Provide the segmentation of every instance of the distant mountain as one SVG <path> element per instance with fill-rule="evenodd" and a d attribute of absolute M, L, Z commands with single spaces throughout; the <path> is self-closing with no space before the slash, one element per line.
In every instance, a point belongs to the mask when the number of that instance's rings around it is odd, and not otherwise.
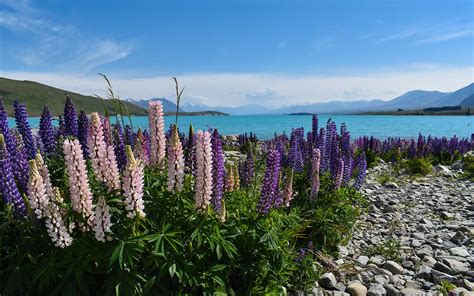
<path fill-rule="evenodd" d="M 333 101 L 322 103 L 318 103 L 288 106 L 276 109 L 270 112 L 273 114 L 281 114 L 304 113 L 337 113 L 341 114 L 346 113 L 355 113 L 373 110 L 377 110 L 381 108 L 386 102 L 381 100 L 360 100 L 358 101 Z"/>
<path fill-rule="evenodd" d="M 447 93 L 436 91 L 413 90 L 406 93 L 387 102 L 383 105 L 383 109 L 393 109 L 395 110 L 399 108 L 404 109 L 415 109 L 428 107 L 433 105 L 434 102 L 447 95 Z"/>
<path fill-rule="evenodd" d="M 471 83 L 471 84 L 456 91 L 446 95 L 439 99 L 440 100 L 435 101 L 433 106 L 455 106 L 460 105 L 463 101 L 464 100 L 471 95 L 474 94 L 474 83 Z"/>
<path fill-rule="evenodd" d="M 0 99 L 3 99 L 6 110 L 9 114 L 13 114 L 13 102 L 18 99 L 19 102 L 25 103 L 28 112 L 30 116 L 39 116 L 45 104 L 50 108 L 52 115 L 56 116 L 63 113 L 64 106 L 66 99 L 66 95 L 70 96 L 78 112 L 82 109 L 87 113 L 98 112 L 104 113 L 105 107 L 110 115 L 115 114 L 116 111 L 113 102 L 109 100 L 102 100 L 92 96 L 88 96 L 57 88 L 31 81 L 22 81 L 9 79 L 0 77 Z M 146 115 L 147 111 L 140 107 L 134 105 L 127 102 L 123 102 L 131 115 Z"/>
<path fill-rule="evenodd" d="M 459 105 L 459 106 L 468 107 L 474 106 L 474 94 L 471 94 L 471 95 L 462 101 Z"/>
<path fill-rule="evenodd" d="M 250 104 L 237 107 L 212 106 L 210 106 L 205 104 L 188 102 L 182 105 L 182 108 L 187 112 L 197 112 L 209 110 L 213 110 L 221 112 L 232 115 L 246 115 L 263 114 L 267 113 L 273 109 L 256 104 Z"/>
<path fill-rule="evenodd" d="M 163 105 L 163 108 L 165 113 L 170 112 L 176 112 L 176 108 L 177 108 L 176 104 L 164 98 L 141 99 L 136 100 L 136 99 L 129 98 L 125 100 L 137 106 L 141 107 L 145 109 L 148 109 L 148 103 L 151 101 L 161 101 Z M 179 112 L 183 112 L 183 111 L 182 107 L 181 109 L 180 107 Z"/>

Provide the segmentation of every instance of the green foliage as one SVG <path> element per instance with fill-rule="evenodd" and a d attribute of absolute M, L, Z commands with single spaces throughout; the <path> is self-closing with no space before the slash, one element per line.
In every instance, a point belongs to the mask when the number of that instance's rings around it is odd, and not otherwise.
<path fill-rule="evenodd" d="M 450 295 L 450 291 L 451 292 L 457 288 L 456 285 L 453 284 L 447 281 L 443 280 L 440 284 L 439 292 L 441 292 L 443 296 L 446 296 Z"/>
<path fill-rule="evenodd" d="M 402 168 L 405 168 L 408 173 L 414 175 L 418 174 L 419 175 L 426 175 L 432 172 L 432 166 L 430 162 L 427 159 L 423 158 L 414 158 L 401 162 L 400 164 Z"/>
<path fill-rule="evenodd" d="M 394 180 L 394 178 L 387 173 L 383 173 L 377 176 L 377 178 L 378 182 L 382 185 L 386 184 L 386 183 Z"/>
<path fill-rule="evenodd" d="M 381 244 L 377 246 L 371 247 L 366 250 L 366 255 L 369 256 L 377 255 L 381 255 L 387 260 L 392 260 L 397 262 L 401 262 L 402 257 L 401 256 L 401 250 L 400 241 L 391 239 L 388 239 Z"/>
<path fill-rule="evenodd" d="M 464 176 L 474 181 L 474 154 L 468 154 L 466 155 L 465 155 L 462 161 L 463 164 Z"/>

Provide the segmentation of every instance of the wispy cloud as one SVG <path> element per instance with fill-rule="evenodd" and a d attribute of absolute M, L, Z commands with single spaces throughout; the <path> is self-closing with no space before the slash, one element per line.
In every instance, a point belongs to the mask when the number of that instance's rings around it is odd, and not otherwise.
<path fill-rule="evenodd" d="M 474 33 L 474 29 L 472 23 L 443 23 L 445 24 L 430 25 L 421 25 L 419 24 L 408 27 L 393 33 L 386 34 L 383 36 L 378 36 L 374 42 L 378 44 L 393 41 L 407 40 L 416 44 L 422 44 L 442 42 L 463 38 L 471 37 L 472 39 Z"/>
<path fill-rule="evenodd" d="M 0 11 L 0 29 L 4 29 L 27 36 L 28 47 L 21 43 L 17 44 L 13 43 L 9 45 L 16 48 L 12 57 L 23 64 L 32 67 L 38 67 L 48 65 L 60 70 L 68 69 L 77 73 L 86 73 L 101 65 L 113 62 L 127 57 L 131 52 L 133 48 L 133 44 L 128 41 L 121 41 L 119 42 L 109 38 L 103 38 L 87 35 L 81 32 L 78 28 L 64 24 L 57 23 L 53 20 L 43 17 L 40 12 L 30 7 L 28 1 L 20 1 L 18 5 L 13 1 L 0 0 L 0 4 L 12 7 L 10 11 L 6 10 Z"/>

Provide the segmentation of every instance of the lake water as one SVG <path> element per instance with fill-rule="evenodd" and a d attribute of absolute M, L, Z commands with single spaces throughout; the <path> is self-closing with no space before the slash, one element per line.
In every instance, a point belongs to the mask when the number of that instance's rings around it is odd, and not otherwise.
<path fill-rule="evenodd" d="M 450 137 L 454 135 L 461 137 L 470 137 L 474 130 L 474 116 L 401 116 L 379 115 L 319 115 L 320 128 L 330 118 L 335 121 L 338 126 L 342 123 L 346 123 L 353 138 L 365 135 L 381 138 L 394 137 L 400 137 L 405 138 L 416 137 L 420 131 L 423 135 L 442 136 Z M 293 127 L 304 127 L 306 132 L 311 129 L 311 115 L 285 115 L 253 116 L 179 116 L 179 126 L 182 131 L 187 131 L 190 123 L 197 129 L 217 128 L 221 134 L 236 134 L 253 131 L 261 139 L 267 139 L 273 136 L 274 132 L 281 133 L 285 131 L 288 135 Z M 148 128 L 148 118 L 144 116 L 131 117 L 134 127 Z M 30 122 L 33 128 L 38 128 L 39 118 L 30 118 Z M 175 116 L 166 116 L 165 120 L 166 126 L 174 122 Z M 9 125 L 13 127 L 13 120 Z"/>

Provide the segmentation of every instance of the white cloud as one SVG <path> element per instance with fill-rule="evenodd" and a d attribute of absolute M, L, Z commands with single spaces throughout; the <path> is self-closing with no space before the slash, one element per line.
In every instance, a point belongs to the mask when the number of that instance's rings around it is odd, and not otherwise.
<path fill-rule="evenodd" d="M 68 71 L 78 73 L 87 73 L 98 66 L 119 60 L 125 58 L 131 53 L 133 46 L 129 41 L 116 41 L 109 38 L 102 38 L 86 35 L 76 28 L 68 25 L 57 23 L 52 20 L 42 17 L 38 11 L 33 12 L 25 3 L 24 8 L 20 7 L 14 7 L 19 12 L 5 11 L 0 11 L 0 26 L 17 34 L 25 35 L 25 40 L 28 40 L 28 45 L 11 43 L 10 46 L 17 49 L 12 57 L 19 61 L 23 64 L 34 68 L 39 66 L 54 65 L 54 70 L 59 70 L 68 69 Z"/>
<path fill-rule="evenodd" d="M 416 69 L 411 66 L 395 71 L 373 71 L 367 74 L 354 74 L 341 76 L 335 75 L 318 76 L 314 75 L 297 76 L 291 75 L 260 73 L 219 73 L 185 74 L 178 76 L 180 85 L 185 86 L 182 104 L 190 101 L 216 106 L 236 106 L 253 103 L 271 106 L 279 106 L 287 104 L 300 104 L 312 102 L 323 102 L 333 100 L 342 100 L 347 101 L 363 99 L 391 99 L 408 91 L 416 89 L 448 91 L 453 91 L 473 82 L 474 78 L 474 67 L 455 68 L 442 66 Z M 97 75 L 85 75 L 79 76 L 60 73 L 11 72 L 0 71 L 0 76 L 22 80 L 32 80 L 65 89 L 89 95 L 95 93 L 104 95 L 106 90 L 104 81 Z M 108 75 L 115 89 L 122 98 L 140 98 L 165 97 L 173 99 L 174 85 L 168 76 L 162 76 L 142 78 L 118 77 L 114 75 Z"/>

